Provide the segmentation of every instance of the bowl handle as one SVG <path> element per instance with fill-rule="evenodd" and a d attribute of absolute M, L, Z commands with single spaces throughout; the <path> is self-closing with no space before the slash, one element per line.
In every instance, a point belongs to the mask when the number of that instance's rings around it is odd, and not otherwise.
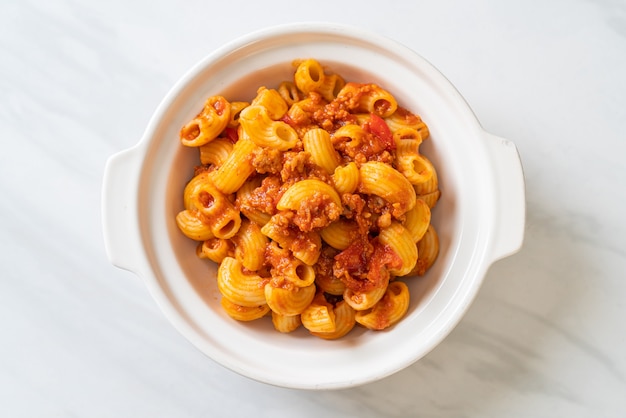
<path fill-rule="evenodd" d="M 525 188 L 523 170 L 519 154 L 516 147 L 512 142 L 486 132 L 487 143 L 494 169 L 497 194 L 496 209 L 498 220 L 496 227 L 495 239 L 492 251 L 492 262 L 505 257 L 518 251 L 521 247 L 523 242 L 525 226 Z"/>
<path fill-rule="evenodd" d="M 103 233 L 106 252 L 110 262 L 117 267 L 137 273 L 144 256 L 140 238 L 139 221 L 137 214 L 139 177 L 141 164 L 139 147 L 135 146 L 111 156 L 106 163 L 103 179 L 102 196 L 102 211 Z"/>

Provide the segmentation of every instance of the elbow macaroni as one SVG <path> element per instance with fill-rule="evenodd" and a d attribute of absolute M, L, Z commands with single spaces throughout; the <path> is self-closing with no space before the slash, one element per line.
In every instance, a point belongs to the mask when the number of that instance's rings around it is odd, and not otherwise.
<path fill-rule="evenodd" d="M 359 185 L 358 190 L 363 194 L 377 196 L 392 204 L 392 209 L 394 216 L 399 217 L 414 207 L 416 200 L 416 196 L 414 188 L 406 177 L 396 169 L 389 165 L 381 162 L 374 161 L 370 161 L 361 165 L 359 172 Z"/>
<path fill-rule="evenodd" d="M 277 120 L 273 120 L 270 115 L 271 110 L 259 105 L 251 106 L 241 111 L 239 120 L 245 134 L 258 146 L 276 149 L 280 151 L 285 151 L 294 147 L 298 141 L 298 135 L 294 129 L 284 122 Z"/>
<path fill-rule="evenodd" d="M 191 121 L 182 128 L 180 134 L 181 140 L 183 145 L 197 147 L 208 143 L 216 138 L 226 127 L 230 120 L 230 115 L 231 109 L 230 104 L 223 96 L 214 96 L 209 98 L 205 104 L 204 109 Z"/>
<path fill-rule="evenodd" d="M 326 170 L 328 174 L 333 174 L 339 163 L 339 157 L 333 146 L 330 135 L 326 130 L 318 128 L 307 131 L 302 139 L 304 150 L 310 153 L 312 161 L 319 166 Z"/>
<path fill-rule="evenodd" d="M 401 107 L 391 93 L 376 84 L 347 82 L 338 74 L 331 73 L 315 59 L 296 61 L 293 79 L 284 81 L 274 88 L 260 86 L 255 96 L 229 101 L 223 96 L 210 96 L 198 115 L 181 128 L 180 137 L 181 145 L 198 148 L 200 164 L 184 189 L 181 210 L 175 217 L 176 224 L 185 236 L 198 242 L 196 252 L 199 257 L 218 263 L 217 287 L 222 296 L 221 305 L 227 315 L 238 321 L 252 321 L 268 317 L 278 332 L 287 333 L 303 328 L 316 337 L 331 340 L 343 337 L 356 326 L 377 330 L 388 328 L 402 319 L 409 307 L 410 293 L 405 281 L 425 274 L 439 255 L 439 239 L 431 221 L 431 213 L 441 195 L 435 165 L 419 151 L 420 143 L 430 137 L 428 127 L 420 117 Z"/>

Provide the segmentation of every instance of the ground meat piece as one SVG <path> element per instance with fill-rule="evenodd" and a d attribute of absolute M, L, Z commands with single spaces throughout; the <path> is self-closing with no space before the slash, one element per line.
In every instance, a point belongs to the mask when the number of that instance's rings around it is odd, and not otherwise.
<path fill-rule="evenodd" d="M 280 172 L 281 178 L 283 182 L 287 182 L 290 180 L 295 180 L 303 178 L 306 176 L 305 166 L 311 155 L 307 152 L 294 152 L 290 151 L 283 154 L 282 163 L 282 168 Z"/>
<path fill-rule="evenodd" d="M 281 186 L 282 186 L 280 179 L 275 176 L 268 176 L 262 181 L 260 186 L 255 189 L 247 197 L 238 202 L 241 209 L 254 209 L 272 215 L 276 213 L 276 205 L 281 196 L 284 191 Z"/>
<path fill-rule="evenodd" d="M 251 163 L 258 173 L 268 173 L 275 174 L 280 172 L 282 168 L 282 154 L 279 150 L 268 148 L 258 147 L 252 152 Z"/>
<path fill-rule="evenodd" d="M 306 232 L 311 230 L 325 227 L 333 221 L 339 218 L 342 209 L 336 205 L 330 197 L 317 191 L 312 191 L 310 195 L 305 198 L 300 204 L 293 218 L 293 223 L 298 226 L 301 230 Z"/>
<path fill-rule="evenodd" d="M 331 177 L 324 169 L 320 167 L 311 160 L 310 153 L 305 151 L 290 151 L 283 153 L 282 164 L 283 166 L 280 172 L 282 181 L 288 186 L 298 181 L 306 179 L 318 179 L 327 183 L 331 184 Z"/>
<path fill-rule="evenodd" d="M 334 258 L 338 253 L 339 251 L 329 246 L 325 246 L 322 250 L 318 262 L 314 266 L 315 271 L 316 275 L 316 280 L 319 278 L 327 278 L 333 276 L 333 268 Z"/>
<path fill-rule="evenodd" d="M 356 116 L 347 111 L 341 102 L 334 101 L 319 109 L 313 113 L 313 119 L 319 127 L 330 132 L 334 131 L 343 125 L 352 123 L 353 124 L 358 123 Z"/>
<path fill-rule="evenodd" d="M 319 233 L 315 231 L 301 231 L 292 221 L 294 214 L 292 211 L 280 211 L 273 216 L 264 226 L 264 233 L 281 246 L 281 248 L 290 250 L 294 256 L 307 264 L 312 265 L 316 263 L 319 257 L 322 245 Z"/>
<path fill-rule="evenodd" d="M 311 232 L 301 231 L 297 228 L 292 226 L 290 229 L 292 232 L 291 236 L 292 240 L 289 249 L 295 254 L 306 252 L 307 253 L 314 253 L 319 252 L 321 246 L 321 242 L 319 239 L 319 235 L 315 232 Z"/>
<path fill-rule="evenodd" d="M 391 224 L 391 213 L 387 212 L 380 215 L 377 220 L 377 227 L 380 229 L 386 228 L 390 226 Z"/>
<path fill-rule="evenodd" d="M 285 279 L 286 273 L 293 267 L 294 259 L 289 250 L 280 247 L 274 242 L 272 242 L 266 246 L 265 253 L 265 259 L 270 269 L 271 278 L 270 282 L 273 288 L 283 288 L 288 289 L 294 286 L 292 282 Z"/>
<path fill-rule="evenodd" d="M 385 150 L 381 152 L 373 154 L 369 156 L 368 161 L 374 161 L 381 162 L 386 164 L 393 165 L 395 161 L 394 157 L 389 151 Z"/>
<path fill-rule="evenodd" d="M 348 144 L 347 146 L 342 147 L 344 154 L 353 160 L 360 163 L 371 160 L 376 160 L 381 152 L 387 152 L 384 147 L 376 137 L 370 133 L 364 131 L 364 135 L 360 139 L 360 143 L 356 146 Z M 350 139 L 344 139 L 342 138 L 335 143 L 339 146 L 342 140 L 350 141 Z"/>
<path fill-rule="evenodd" d="M 356 221 L 359 228 L 358 230 L 360 235 L 364 236 L 368 234 L 373 222 L 372 215 L 366 207 L 366 201 L 360 194 L 343 194 L 341 197 L 344 208 L 343 215 L 348 219 L 352 219 Z"/>

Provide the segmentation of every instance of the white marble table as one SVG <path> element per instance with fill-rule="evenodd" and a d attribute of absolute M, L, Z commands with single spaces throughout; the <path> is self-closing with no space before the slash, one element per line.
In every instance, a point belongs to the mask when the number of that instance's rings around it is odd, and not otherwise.
<path fill-rule="evenodd" d="M 230 2 L 122 1 L 99 2 L 2 0 L 0 4 L 0 310 L 0 417 L 213 417 L 416 416 L 439 417 L 626 417 L 626 29 L 626 3 L 618 0 L 574 1 L 379 2 L 323 0 L 298 4 L 294 1 Z M 223 43 L 252 30 L 281 22 L 328 20 L 361 26 L 395 39 L 419 52 L 448 76 L 470 103 L 487 131 L 514 141 L 521 152 L 527 183 L 527 223 L 525 244 L 521 252 L 494 265 L 467 316 L 443 343 L 418 363 L 380 382 L 348 390 L 321 392 L 288 390 L 250 381 L 215 364 L 182 338 L 165 319 L 138 278 L 109 264 L 104 253 L 100 214 L 100 191 L 104 164 L 109 155 L 135 144 L 161 98 L 188 67 Z"/>

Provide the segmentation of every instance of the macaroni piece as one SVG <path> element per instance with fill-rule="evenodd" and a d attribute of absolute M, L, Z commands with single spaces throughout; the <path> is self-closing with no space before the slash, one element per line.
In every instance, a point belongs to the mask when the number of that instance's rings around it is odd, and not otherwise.
<path fill-rule="evenodd" d="M 270 308 L 268 305 L 264 305 L 253 307 L 247 307 L 235 304 L 226 298 L 222 298 L 220 302 L 223 308 L 229 316 L 239 321 L 250 321 L 258 319 L 264 316 L 270 312 Z"/>
<path fill-rule="evenodd" d="M 431 221 L 431 213 L 441 194 L 435 167 L 429 159 L 420 153 L 420 145 L 431 136 L 429 129 L 419 116 L 400 106 L 394 96 L 382 87 L 373 83 L 346 82 L 339 74 L 330 73 L 315 59 L 296 61 L 293 79 L 284 81 L 274 88 L 260 86 L 254 97 L 243 97 L 230 101 L 222 96 L 209 97 L 200 113 L 180 130 L 181 145 L 198 148 L 200 162 L 183 192 L 183 209 L 176 215 L 176 223 L 185 236 L 198 242 L 196 252 L 199 257 L 218 263 L 217 286 L 222 296 L 221 304 L 226 314 L 238 321 L 251 321 L 269 317 L 278 332 L 289 333 L 303 326 L 313 336 L 329 340 L 343 337 L 357 325 L 377 331 L 392 326 L 405 316 L 409 308 L 410 292 L 405 282 L 425 274 L 439 255 L 439 240 Z"/>
<path fill-rule="evenodd" d="M 302 324 L 300 315 L 282 315 L 274 311 L 271 311 L 271 315 L 273 324 L 275 329 L 279 332 L 284 333 L 288 333 L 296 330 Z"/>
<path fill-rule="evenodd" d="M 196 147 L 201 146 L 215 139 L 227 126 L 231 118 L 231 105 L 223 96 L 214 96 L 209 98 L 205 104 L 204 109 L 191 121 L 181 129 L 180 137 L 183 145 Z"/>
<path fill-rule="evenodd" d="M 329 340 L 340 338 L 350 332 L 355 325 L 355 319 L 356 311 L 345 302 L 347 301 L 341 301 L 330 307 L 332 308 L 334 315 L 335 327 L 334 331 L 324 332 L 310 330 L 312 334 L 318 337 Z"/>

